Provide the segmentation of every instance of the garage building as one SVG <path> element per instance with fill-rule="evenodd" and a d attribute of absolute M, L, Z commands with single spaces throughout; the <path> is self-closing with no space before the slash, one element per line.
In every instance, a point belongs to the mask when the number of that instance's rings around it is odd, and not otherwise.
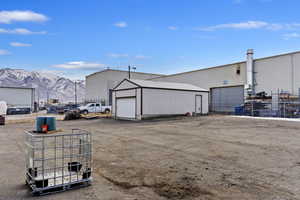
<path fill-rule="evenodd" d="M 118 119 L 129 119 L 138 120 L 161 116 L 184 115 L 188 113 L 193 114 L 208 114 L 208 101 L 209 91 L 190 84 L 165 82 L 157 82 L 146 80 L 123 79 L 113 90 L 112 115 Z"/>
<path fill-rule="evenodd" d="M 30 108 L 32 111 L 34 107 L 35 94 L 35 90 L 34 88 L 18 87 L 12 87 L 0 86 L 0 101 L 5 101 L 9 107 L 17 107 Z"/>

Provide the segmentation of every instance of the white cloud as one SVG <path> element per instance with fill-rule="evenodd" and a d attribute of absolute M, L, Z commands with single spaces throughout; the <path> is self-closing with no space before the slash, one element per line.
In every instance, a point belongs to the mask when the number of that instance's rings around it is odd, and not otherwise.
<path fill-rule="evenodd" d="M 268 27 L 267 25 L 266 29 L 275 31 L 278 30 L 284 29 L 286 25 L 280 24 L 268 24 Z"/>
<path fill-rule="evenodd" d="M 50 19 L 46 16 L 42 14 L 27 10 L 28 11 L 13 10 L 15 11 L 0 11 L 0 23 L 9 24 L 13 22 L 43 22 L 48 20 Z"/>
<path fill-rule="evenodd" d="M 294 38 L 300 38 L 300 34 L 298 33 L 287 33 L 289 34 L 284 34 L 283 37 L 286 41 L 287 40 Z"/>
<path fill-rule="evenodd" d="M 201 28 L 197 28 L 197 30 L 206 31 L 214 31 L 220 29 L 257 29 L 265 27 L 269 24 L 263 21 L 248 21 L 246 22 L 234 23 L 222 24 Z"/>
<path fill-rule="evenodd" d="M 299 29 L 300 27 L 300 23 L 291 23 L 289 24 L 285 24 L 286 29 L 291 30 Z"/>
<path fill-rule="evenodd" d="M 40 34 L 45 34 L 48 32 L 44 31 L 40 31 L 36 32 L 28 30 L 29 29 L 22 28 L 10 29 L 6 29 L 0 28 L 0 34 L 16 34 L 25 35 Z"/>
<path fill-rule="evenodd" d="M 65 72 L 66 71 L 60 70 L 53 70 L 44 69 L 40 70 L 37 70 L 39 73 L 46 74 L 56 75 L 63 76 Z"/>
<path fill-rule="evenodd" d="M 272 24 L 268 24 L 268 27 L 267 25 L 266 29 L 271 30 L 295 30 L 300 28 L 300 23 L 288 23 L 284 24 L 274 23 Z"/>
<path fill-rule="evenodd" d="M 178 27 L 176 26 L 169 26 L 168 29 L 173 31 L 178 30 Z"/>
<path fill-rule="evenodd" d="M 128 54 L 122 54 L 112 53 L 107 55 L 110 57 L 115 58 L 121 58 L 128 57 Z"/>
<path fill-rule="evenodd" d="M 12 54 L 8 51 L 3 49 L 0 49 L 0 55 L 7 55 Z"/>
<path fill-rule="evenodd" d="M 280 30 L 292 30 L 300 28 L 300 23 L 287 23 L 283 24 L 279 23 L 270 23 L 263 21 L 245 21 L 247 22 L 233 23 L 221 24 L 207 27 L 197 28 L 194 30 L 207 31 L 214 31 L 222 29 L 263 29 L 275 31 Z"/>
<path fill-rule="evenodd" d="M 141 55 L 136 55 L 135 58 L 138 59 L 144 59 L 151 58 L 149 56 Z"/>
<path fill-rule="evenodd" d="M 62 64 L 53 65 L 52 67 L 58 68 L 69 69 L 76 69 L 89 70 L 98 69 L 103 67 L 106 65 L 99 63 L 92 63 L 81 61 L 72 61 L 74 62 L 70 62 Z"/>
<path fill-rule="evenodd" d="M 11 42 L 10 45 L 14 47 L 29 47 L 33 45 L 26 43 L 15 42 Z"/>
<path fill-rule="evenodd" d="M 113 25 L 120 28 L 126 28 L 128 26 L 126 22 L 118 22 Z"/>

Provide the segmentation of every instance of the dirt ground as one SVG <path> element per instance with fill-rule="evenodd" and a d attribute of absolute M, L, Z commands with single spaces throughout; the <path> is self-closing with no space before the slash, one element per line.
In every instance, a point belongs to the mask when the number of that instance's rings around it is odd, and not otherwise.
<path fill-rule="evenodd" d="M 67 131 L 73 128 L 79 128 L 91 131 L 93 135 L 93 176 L 94 180 L 92 186 L 76 190 L 39 197 L 32 197 L 24 183 L 24 129 L 33 129 L 34 123 L 27 123 L 9 124 L 0 128 L 0 184 L 0 200 L 23 199 L 66 199 L 137 200 L 196 199 L 203 200 L 234 199 L 285 200 L 300 199 L 300 122 L 294 122 L 234 118 L 229 116 L 205 116 L 207 117 L 166 119 L 138 122 L 115 121 L 111 119 L 68 121 L 61 121 L 57 123 L 58 127 Z"/>

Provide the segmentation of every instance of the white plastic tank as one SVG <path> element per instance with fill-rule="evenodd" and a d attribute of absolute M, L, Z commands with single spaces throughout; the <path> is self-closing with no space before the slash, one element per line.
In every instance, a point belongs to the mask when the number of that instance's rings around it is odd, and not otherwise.
<path fill-rule="evenodd" d="M 7 111 L 7 103 L 4 101 L 0 101 L 0 116 L 3 115 L 1 116 L 6 115 Z"/>

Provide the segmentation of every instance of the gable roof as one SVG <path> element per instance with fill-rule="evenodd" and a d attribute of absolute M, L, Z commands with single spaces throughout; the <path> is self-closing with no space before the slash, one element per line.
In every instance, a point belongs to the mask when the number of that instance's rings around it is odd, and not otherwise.
<path fill-rule="evenodd" d="M 87 77 L 89 77 L 99 73 L 110 72 L 108 71 L 117 72 L 124 72 L 128 73 L 128 71 L 124 70 L 109 69 L 105 69 L 97 72 L 95 72 L 86 76 Z M 149 75 L 158 76 L 162 77 L 160 76 L 166 76 L 162 74 L 147 73 L 141 72 L 132 71 L 129 73 L 134 74 L 142 74 Z"/>
<path fill-rule="evenodd" d="M 208 90 L 204 89 L 194 85 L 183 83 L 165 82 L 154 81 L 144 80 L 129 79 L 125 79 L 119 83 L 114 89 L 115 91 L 117 87 L 118 87 L 125 81 L 127 81 L 135 85 L 140 88 L 146 88 L 165 89 L 176 90 L 191 91 L 195 91 L 208 92 Z"/>

